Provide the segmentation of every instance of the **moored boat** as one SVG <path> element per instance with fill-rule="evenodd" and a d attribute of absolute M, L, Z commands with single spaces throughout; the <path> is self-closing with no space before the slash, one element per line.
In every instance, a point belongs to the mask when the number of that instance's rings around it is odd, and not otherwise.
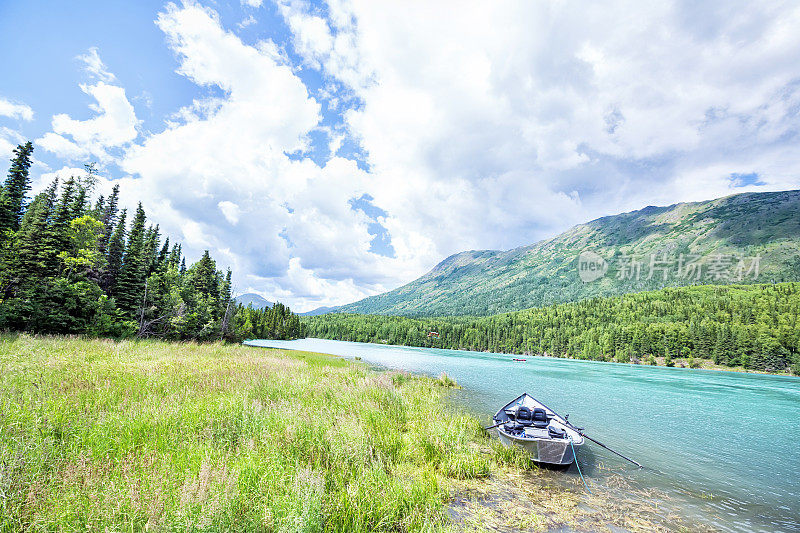
<path fill-rule="evenodd" d="M 525 393 L 509 403 L 498 411 L 494 418 L 500 440 L 506 445 L 516 445 L 526 450 L 536 462 L 560 465 L 568 465 L 575 461 L 575 450 L 584 443 L 584 436 L 577 431 L 562 417 L 530 395 Z"/>

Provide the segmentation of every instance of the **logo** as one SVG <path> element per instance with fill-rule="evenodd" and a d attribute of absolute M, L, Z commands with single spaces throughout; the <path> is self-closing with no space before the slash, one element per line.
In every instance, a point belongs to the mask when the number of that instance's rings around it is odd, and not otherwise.
<path fill-rule="evenodd" d="M 577 264 L 579 276 L 582 281 L 586 283 L 594 281 L 604 276 L 608 268 L 608 264 L 603 257 L 591 250 L 584 250 L 579 255 Z"/>

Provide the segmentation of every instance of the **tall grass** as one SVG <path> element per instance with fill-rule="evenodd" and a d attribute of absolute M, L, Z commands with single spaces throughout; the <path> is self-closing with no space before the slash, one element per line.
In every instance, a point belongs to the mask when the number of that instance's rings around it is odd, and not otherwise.
<path fill-rule="evenodd" d="M 372 372 L 362 366 L 324 355 L 225 345 L 172 344 L 154 341 L 114 341 L 0 335 L 0 530 L 8 530 L 355 531 L 419 531 L 445 528 L 449 480 L 487 476 L 494 461 L 509 462 L 517 459 L 489 453 L 478 421 L 445 407 L 446 388 L 434 380 Z"/>

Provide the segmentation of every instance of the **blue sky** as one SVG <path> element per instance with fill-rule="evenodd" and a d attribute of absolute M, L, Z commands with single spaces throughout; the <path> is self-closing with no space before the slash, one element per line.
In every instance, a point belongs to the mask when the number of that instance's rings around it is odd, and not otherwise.
<path fill-rule="evenodd" d="M 650 5 L 617 1 L 579 6 L 562 2 L 456 3 L 373 2 L 365 0 L 239 0 L 231 2 L 0 2 L 0 47 L 5 75 L 0 78 L 0 157 L 7 160 L 14 145 L 28 138 L 36 144 L 34 174 L 37 188 L 57 176 L 78 173 L 86 161 L 99 162 L 102 193 L 119 182 L 126 206 L 142 200 L 151 218 L 195 259 L 208 247 L 221 265 L 234 267 L 238 291 L 253 291 L 301 310 L 347 302 L 388 289 L 420 276 L 446 256 L 465 249 L 508 248 L 527 244 L 599 216 L 659 204 L 706 199 L 747 190 L 776 190 L 798 188 L 800 113 L 800 8 L 791 2 L 661 3 Z"/>

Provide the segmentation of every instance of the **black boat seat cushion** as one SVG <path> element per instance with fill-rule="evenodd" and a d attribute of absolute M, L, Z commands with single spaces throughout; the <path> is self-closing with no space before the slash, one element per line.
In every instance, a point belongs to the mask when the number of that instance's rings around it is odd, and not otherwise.
<path fill-rule="evenodd" d="M 547 427 L 549 423 L 548 420 L 547 415 L 545 410 L 541 408 L 535 408 L 532 412 L 532 420 L 533 426 L 539 428 L 543 428 Z"/>
<path fill-rule="evenodd" d="M 516 420 L 520 425 L 525 426 L 530 426 L 533 422 L 533 415 L 529 407 L 523 406 L 519 406 L 516 411 Z"/>
<path fill-rule="evenodd" d="M 550 437 L 555 438 L 566 438 L 566 432 L 565 430 L 549 424 L 548 429 L 548 433 Z"/>

